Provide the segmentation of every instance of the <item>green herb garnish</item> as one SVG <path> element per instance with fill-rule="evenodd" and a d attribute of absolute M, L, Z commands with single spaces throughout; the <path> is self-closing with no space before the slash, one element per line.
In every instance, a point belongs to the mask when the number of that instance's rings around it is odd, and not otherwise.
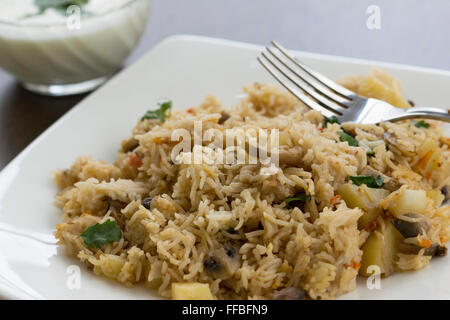
<path fill-rule="evenodd" d="M 34 0 L 34 5 L 38 8 L 38 12 L 31 14 L 27 14 L 22 18 L 28 18 L 41 15 L 48 9 L 53 8 L 62 15 L 67 15 L 67 10 L 70 6 L 75 5 L 81 8 L 89 2 L 89 0 Z M 87 12 L 82 11 L 83 14 Z"/>
<path fill-rule="evenodd" d="M 158 119 L 162 122 L 164 122 L 166 118 L 166 112 L 172 108 L 172 101 L 168 101 L 163 103 L 159 104 L 160 108 L 156 110 L 151 111 L 147 111 L 145 115 L 141 118 L 141 122 L 145 119 Z"/>
<path fill-rule="evenodd" d="M 351 135 L 343 131 L 338 131 L 340 132 L 337 132 L 340 137 L 340 141 L 343 142 L 348 142 L 349 146 L 351 146 L 358 147 L 359 145 L 358 141 Z"/>
<path fill-rule="evenodd" d="M 122 234 L 121 230 L 119 226 L 115 221 L 108 220 L 101 224 L 98 223 L 92 226 L 90 226 L 80 235 L 86 245 L 92 248 L 92 247 L 99 248 L 108 243 L 111 243 L 120 240 Z"/>
<path fill-rule="evenodd" d="M 375 153 L 371 147 L 369 146 L 365 140 L 363 140 L 358 142 L 359 146 L 366 150 L 366 155 L 370 157 L 375 155 Z"/>
<path fill-rule="evenodd" d="M 288 207 L 293 207 L 297 206 L 296 204 L 302 203 L 302 204 L 311 199 L 311 196 L 306 194 L 305 192 L 303 192 L 296 194 L 294 197 L 286 198 L 284 201 Z"/>
<path fill-rule="evenodd" d="M 418 121 L 413 121 L 414 126 L 418 128 L 423 128 L 428 129 L 430 126 L 431 125 L 423 120 L 419 120 L 421 121 L 416 122 Z"/>
<path fill-rule="evenodd" d="M 335 123 L 340 124 L 340 123 L 337 117 L 335 116 L 330 117 L 332 118 L 327 118 L 326 116 L 325 121 L 325 125 L 326 127 L 328 123 L 332 124 Z"/>
<path fill-rule="evenodd" d="M 363 184 L 364 184 L 371 188 L 381 188 L 384 184 L 384 182 L 381 176 L 378 176 L 375 178 L 371 176 L 350 176 L 349 178 L 355 185 L 359 186 Z"/>

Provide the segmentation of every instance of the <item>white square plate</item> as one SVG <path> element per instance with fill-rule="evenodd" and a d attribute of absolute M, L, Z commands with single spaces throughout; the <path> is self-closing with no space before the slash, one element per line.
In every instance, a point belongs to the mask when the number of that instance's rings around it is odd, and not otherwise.
<path fill-rule="evenodd" d="M 177 108 L 185 108 L 200 104 L 206 94 L 212 93 L 218 96 L 227 107 L 238 101 L 242 85 L 256 81 L 274 82 L 257 62 L 256 58 L 262 47 L 216 39 L 188 36 L 175 36 L 163 41 L 137 62 L 122 72 L 71 110 L 31 144 L 0 173 L 0 298 L 53 299 L 148 299 L 157 298 L 153 292 L 142 287 L 127 288 L 119 284 L 94 275 L 75 260 L 67 258 L 57 250 L 53 233 L 61 215 L 60 211 L 52 205 L 56 189 L 52 182 L 50 172 L 55 169 L 68 167 L 78 155 L 88 155 L 110 161 L 114 160 L 120 141 L 129 135 L 138 118 L 162 98 L 169 97 Z M 413 67 L 298 52 L 298 56 L 312 67 L 335 79 L 344 76 L 366 73 L 371 66 L 380 66 L 402 82 L 406 96 L 418 105 L 429 106 L 449 106 L 450 72 Z M 341 298 L 346 299 L 450 299 L 450 256 L 434 259 L 428 267 L 419 272 L 396 274 L 381 281 L 381 290 L 367 290 L 364 279 L 359 281 L 357 290 Z M 70 265 L 79 265 L 81 269 L 81 285 L 79 289 L 69 289 L 74 269 Z"/>

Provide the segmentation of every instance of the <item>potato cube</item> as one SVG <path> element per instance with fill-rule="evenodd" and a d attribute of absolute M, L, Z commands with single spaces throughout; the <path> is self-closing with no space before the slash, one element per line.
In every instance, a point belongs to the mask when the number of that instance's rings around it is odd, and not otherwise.
<path fill-rule="evenodd" d="M 338 193 L 346 203 L 348 207 L 353 208 L 357 207 L 361 208 L 364 212 L 363 216 L 360 217 L 358 224 L 359 229 L 364 229 L 368 227 L 383 211 L 379 204 L 381 200 L 388 196 L 389 191 L 383 189 L 367 188 L 362 186 L 358 186 L 351 184 L 344 184 L 338 189 Z"/>
<path fill-rule="evenodd" d="M 386 277 L 394 272 L 395 264 L 400 244 L 404 239 L 398 230 L 394 227 L 390 221 L 387 221 L 386 228 L 382 231 L 378 229 L 371 234 L 362 248 L 363 252 L 361 263 L 360 274 L 367 277 L 371 275 L 368 271 L 370 266 L 374 265 L 379 267 L 382 276 Z"/>
<path fill-rule="evenodd" d="M 413 213 L 422 214 L 426 213 L 427 207 L 427 200 L 428 200 L 426 192 L 423 190 L 415 190 L 405 189 L 389 202 L 389 204 L 387 208 L 389 212 L 396 216 L 409 213 Z"/>
<path fill-rule="evenodd" d="M 388 276 L 394 272 L 395 267 L 400 244 L 404 241 L 404 238 L 398 230 L 394 226 L 390 221 L 386 221 L 387 223 L 386 228 L 383 232 L 384 238 L 384 256 L 383 254 L 384 262 L 384 277 Z"/>
<path fill-rule="evenodd" d="M 370 266 L 376 266 L 380 268 L 380 272 L 383 273 L 383 244 L 384 242 L 383 235 L 378 232 L 379 231 L 374 231 L 369 237 L 366 241 L 362 248 L 363 254 L 361 262 L 360 274 L 367 277 L 371 275 L 368 271 Z"/>
<path fill-rule="evenodd" d="M 210 289 L 209 284 L 205 283 L 172 283 L 172 299 L 175 300 L 214 300 L 213 296 Z"/>

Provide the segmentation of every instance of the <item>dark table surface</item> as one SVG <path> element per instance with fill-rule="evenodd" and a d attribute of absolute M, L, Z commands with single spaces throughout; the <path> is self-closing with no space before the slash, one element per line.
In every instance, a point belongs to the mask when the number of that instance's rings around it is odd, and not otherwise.
<path fill-rule="evenodd" d="M 274 39 L 293 49 L 322 53 L 401 63 L 450 70 L 450 43 L 448 35 L 450 28 L 450 1 L 445 0 L 424 1 L 420 0 L 264 0 L 152 0 L 152 11 L 147 29 L 137 49 L 127 61 L 126 65 L 131 63 L 162 39 L 172 34 L 196 34 L 261 44 L 265 44 Z M 29 92 L 19 86 L 12 77 L 0 69 L 0 170 L 24 148 L 55 121 L 87 95 L 58 98 L 42 97 Z M 366 24 L 369 15 L 366 11 L 369 5 L 377 5 L 380 9 L 381 29 L 371 31 Z"/>

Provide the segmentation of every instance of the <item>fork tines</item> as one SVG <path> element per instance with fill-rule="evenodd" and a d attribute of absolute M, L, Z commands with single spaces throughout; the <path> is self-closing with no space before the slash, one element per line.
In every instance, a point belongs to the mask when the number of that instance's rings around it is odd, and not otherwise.
<path fill-rule="evenodd" d="M 352 99 L 354 93 L 306 66 L 304 63 L 290 55 L 283 47 L 274 41 L 272 41 L 273 47 L 266 47 L 266 51 L 261 53 L 258 60 L 267 71 L 283 86 L 307 106 L 322 113 L 324 116 L 329 118 L 334 116 L 341 117 L 349 106 L 348 104 Z"/>

